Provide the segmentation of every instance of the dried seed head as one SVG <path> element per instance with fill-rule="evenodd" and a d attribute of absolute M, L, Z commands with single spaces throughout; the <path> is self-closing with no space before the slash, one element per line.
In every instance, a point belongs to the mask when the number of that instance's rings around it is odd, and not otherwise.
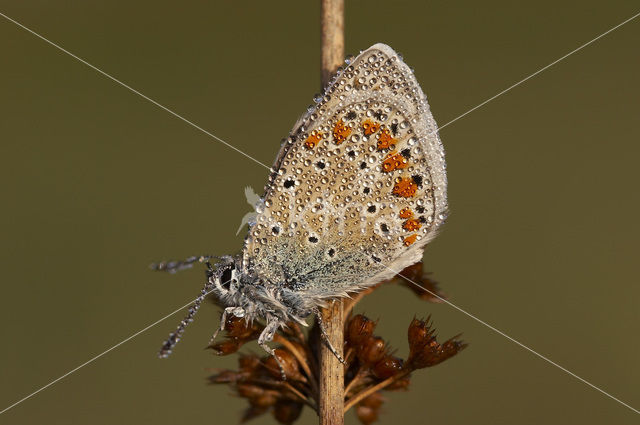
<path fill-rule="evenodd" d="M 229 370 L 224 370 L 219 373 L 215 375 L 210 376 L 208 379 L 210 384 L 224 384 L 235 383 L 243 378 L 243 374 L 240 372 Z"/>
<path fill-rule="evenodd" d="M 236 352 L 243 344 L 242 340 L 236 339 L 228 339 L 212 344 L 207 347 L 213 350 L 215 354 L 220 355 L 228 355 Z"/>
<path fill-rule="evenodd" d="M 275 405 L 278 399 L 278 395 L 279 395 L 278 391 L 272 390 L 265 390 L 262 394 L 255 398 L 249 400 L 251 404 L 260 407 L 267 407 Z"/>
<path fill-rule="evenodd" d="M 240 421 L 240 423 L 244 423 L 261 415 L 267 412 L 269 408 L 253 406 L 250 405 L 248 409 L 246 409 Z"/>
<path fill-rule="evenodd" d="M 240 318 L 230 314 L 227 317 L 225 324 L 225 330 L 227 337 L 232 338 L 246 339 L 251 338 L 255 335 L 259 335 L 261 328 L 257 323 L 249 324 L 244 318 Z"/>
<path fill-rule="evenodd" d="M 347 324 L 346 339 L 349 344 L 356 347 L 361 344 L 362 341 L 373 335 L 376 326 L 376 322 L 372 321 L 363 315 L 359 314 L 352 317 Z"/>
<path fill-rule="evenodd" d="M 381 406 L 385 401 L 383 397 L 380 392 L 376 392 L 361 401 L 356 407 L 356 414 L 361 423 L 365 425 L 369 425 L 378 420 L 379 412 Z"/>
<path fill-rule="evenodd" d="M 393 376 L 403 371 L 403 360 L 397 357 L 390 355 L 386 355 L 383 359 L 376 363 L 372 369 L 373 374 L 379 379 L 383 380 Z"/>
<path fill-rule="evenodd" d="M 434 329 L 432 329 L 428 318 L 426 321 L 413 319 L 409 327 L 408 334 L 410 354 L 406 364 L 412 369 L 419 369 L 435 365 L 453 356 L 466 347 L 468 345 L 457 339 L 459 335 L 452 338 L 441 344 L 437 342 Z"/>
<path fill-rule="evenodd" d="M 426 320 L 422 321 L 414 318 L 410 324 L 408 330 L 408 338 L 410 350 L 411 352 L 418 351 L 430 340 L 435 332 L 435 330 L 431 328 L 430 320 L 432 316 L 428 316 Z"/>
<path fill-rule="evenodd" d="M 257 370 L 261 363 L 260 359 L 254 355 L 240 355 L 238 361 L 239 366 L 240 370 L 246 373 L 251 374 L 255 374 Z"/>
<path fill-rule="evenodd" d="M 251 406 L 262 407 L 268 407 L 272 406 L 276 403 L 278 396 L 278 391 L 266 389 L 260 386 L 246 383 L 239 383 L 236 388 L 238 394 L 242 397 L 247 398 Z"/>
<path fill-rule="evenodd" d="M 304 377 L 300 372 L 298 361 L 296 359 L 289 351 L 282 349 L 274 349 L 274 356 L 267 356 L 264 360 L 264 364 L 267 370 L 272 377 L 281 380 L 282 378 L 280 367 L 281 366 L 288 381 L 305 381 Z M 274 357 L 277 356 L 278 360 Z M 278 363 L 279 360 L 280 366 Z"/>
<path fill-rule="evenodd" d="M 224 340 L 210 345 L 206 348 L 210 348 L 218 355 L 226 355 L 234 353 L 243 345 L 248 342 L 257 339 L 261 332 L 263 327 L 257 323 L 249 324 L 244 319 L 229 315 L 225 322 L 225 331 L 227 338 Z"/>
<path fill-rule="evenodd" d="M 361 423 L 365 425 L 369 425 L 377 421 L 379 416 L 379 410 L 371 408 L 366 406 L 362 406 L 358 405 L 355 410 L 357 417 Z"/>
<path fill-rule="evenodd" d="M 299 417 L 301 413 L 303 407 L 302 403 L 286 400 L 279 400 L 275 405 L 273 411 L 273 415 L 277 422 L 284 425 L 290 425 L 294 423 Z"/>
<path fill-rule="evenodd" d="M 384 340 L 378 337 L 369 336 L 365 340 L 364 339 L 356 349 L 358 358 L 362 364 L 370 368 L 383 359 L 386 354 L 386 346 Z"/>
<path fill-rule="evenodd" d="M 409 358 L 405 361 L 390 354 L 391 350 L 383 339 L 374 335 L 377 323 L 360 314 L 351 316 L 346 322 L 344 336 L 347 350 L 345 376 L 345 384 L 353 383 L 347 397 L 362 394 L 365 398 L 353 406 L 360 422 L 367 425 L 378 420 L 383 399 L 380 390 L 390 391 L 407 390 L 410 384 L 411 374 L 414 370 L 435 365 L 453 356 L 467 345 L 455 337 L 439 344 L 429 316 L 426 320 L 413 319 L 408 328 Z M 242 418 L 243 422 L 270 411 L 279 424 L 292 424 L 299 418 L 305 401 L 318 400 L 312 387 L 313 380 L 308 378 L 317 366 L 313 353 L 318 350 L 316 344 L 320 339 L 307 339 L 293 323 L 277 335 L 275 341 L 283 346 L 274 350 L 275 356 L 258 357 L 254 355 L 241 355 L 238 360 L 238 371 L 224 370 L 208 378 L 211 384 L 228 384 L 242 397 L 247 399 L 249 406 Z M 244 343 L 256 339 L 264 328 L 259 322 L 251 323 L 231 315 L 225 321 L 226 339 L 211 346 L 220 355 L 236 352 Z M 425 282 L 417 277 L 423 273 L 420 265 L 403 270 L 403 274 L 417 282 Z M 286 383 L 282 382 L 282 370 L 286 378 Z M 381 383 L 385 384 L 381 387 L 375 387 Z"/>

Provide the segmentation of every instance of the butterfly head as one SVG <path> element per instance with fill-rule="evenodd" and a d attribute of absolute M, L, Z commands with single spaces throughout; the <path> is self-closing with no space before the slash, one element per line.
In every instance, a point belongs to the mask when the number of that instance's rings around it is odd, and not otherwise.
<path fill-rule="evenodd" d="M 208 279 L 209 289 L 205 292 L 210 292 L 224 305 L 232 305 L 236 304 L 242 296 L 240 290 L 242 274 L 241 267 L 241 263 L 240 259 L 229 256 L 224 256 L 213 268 L 209 268 L 208 273 Z"/>

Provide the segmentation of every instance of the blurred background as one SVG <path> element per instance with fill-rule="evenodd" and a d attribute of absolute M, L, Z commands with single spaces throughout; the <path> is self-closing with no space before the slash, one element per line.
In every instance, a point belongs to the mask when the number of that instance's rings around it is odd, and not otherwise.
<path fill-rule="evenodd" d="M 267 178 L 266 170 L 1 17 L 0 22 L 0 195 L 1 268 L 0 319 L 4 344 L 0 354 L 0 410 L 193 299 L 201 289 L 202 269 L 173 276 L 153 273 L 146 266 L 153 261 L 206 253 L 239 252 L 244 234 L 234 235 L 243 215 L 250 210 L 242 190 L 248 185 L 260 192 Z M 640 20 L 633 21 L 442 130 L 448 163 L 451 215 L 441 235 L 428 247 L 424 261 L 451 301 L 634 407 L 640 407 L 638 250 L 640 202 L 638 183 L 640 84 Z M 319 90 L 319 2 L 111 1 L 0 1 L 0 11 L 267 164 L 274 160 L 280 141 Z M 456 1 L 346 1 L 346 51 L 354 54 L 376 42 L 385 42 L 403 54 L 426 92 L 437 122 L 445 123 L 638 12 L 637 1 Z M 378 330 L 404 357 L 407 353 L 406 329 L 413 316 L 431 315 L 442 339 L 463 331 L 469 348 L 447 362 L 414 375 L 409 393 L 389 393 L 380 424 L 496 424 L 637 423 L 638 415 L 446 305 L 426 304 L 399 286 L 381 288 L 360 304 L 357 310 L 381 321 Z M 236 423 L 246 403 L 224 388 L 205 385 L 208 368 L 235 367 L 237 357 L 219 358 L 202 349 L 219 321 L 217 309 L 207 304 L 169 360 L 157 359 L 156 351 L 183 314 L 172 317 L 0 416 L 1 424 Z M 299 424 L 317 424 L 316 416 L 307 409 Z M 266 415 L 255 423 L 276 423 Z M 346 423 L 358 423 L 349 412 Z"/>

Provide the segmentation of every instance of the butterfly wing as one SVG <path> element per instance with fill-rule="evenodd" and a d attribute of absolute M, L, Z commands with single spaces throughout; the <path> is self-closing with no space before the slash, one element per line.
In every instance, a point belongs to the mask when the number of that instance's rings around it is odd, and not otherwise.
<path fill-rule="evenodd" d="M 401 269 L 420 260 L 425 246 L 434 236 L 445 218 L 447 207 L 444 151 L 427 100 L 411 70 L 389 46 L 376 44 L 360 54 L 337 74 L 316 106 L 298 121 L 283 145 L 273 168 L 255 224 L 249 229 L 243 253 L 243 270 L 258 277 L 263 283 L 286 288 L 310 299 L 318 299 L 341 296 L 388 278 Z"/>

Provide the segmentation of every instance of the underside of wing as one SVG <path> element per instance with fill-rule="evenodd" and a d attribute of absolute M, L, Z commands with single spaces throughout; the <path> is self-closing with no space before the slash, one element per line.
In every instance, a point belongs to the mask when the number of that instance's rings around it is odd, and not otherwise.
<path fill-rule="evenodd" d="M 243 259 L 244 268 L 269 284 L 281 286 L 314 299 L 341 296 L 384 279 L 421 258 L 424 245 L 435 236 L 438 228 L 444 221 L 447 209 L 444 152 L 426 98 L 411 71 L 391 48 L 382 44 L 376 44 L 359 55 L 340 72 L 326 90 L 321 101 L 297 123 L 281 150 L 266 189 L 262 207 L 246 238 Z"/>

